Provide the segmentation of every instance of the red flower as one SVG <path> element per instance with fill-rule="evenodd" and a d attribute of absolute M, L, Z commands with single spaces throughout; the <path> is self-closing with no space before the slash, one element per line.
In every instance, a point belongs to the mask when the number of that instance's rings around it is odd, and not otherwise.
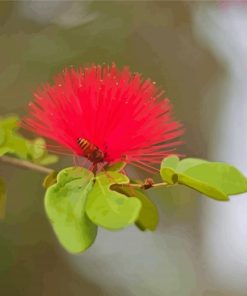
<path fill-rule="evenodd" d="M 38 134 L 54 140 L 60 144 L 68 148 L 78 155 L 86 157 L 94 163 L 110 163 L 124 160 L 129 163 L 148 168 L 152 163 L 159 163 L 166 156 L 174 152 L 174 147 L 181 143 L 174 140 L 184 132 L 181 125 L 171 117 L 171 105 L 168 99 L 160 99 L 163 95 L 150 80 L 143 80 L 140 74 L 136 73 L 132 74 L 127 67 L 119 71 L 114 64 L 110 66 L 95 66 L 76 69 L 72 68 L 66 69 L 55 78 L 53 85 L 46 84 L 34 94 L 35 99 L 34 103 L 30 103 L 30 117 L 24 120 L 24 126 Z"/>

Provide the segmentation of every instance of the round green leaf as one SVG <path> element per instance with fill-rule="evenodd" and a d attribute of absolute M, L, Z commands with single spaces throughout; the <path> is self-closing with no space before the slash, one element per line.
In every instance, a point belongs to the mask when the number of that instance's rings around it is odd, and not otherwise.
<path fill-rule="evenodd" d="M 210 197 L 220 201 L 225 201 L 229 200 L 228 195 L 219 189 L 218 188 L 217 186 L 213 186 L 210 182 L 204 182 L 199 179 L 201 178 L 195 177 L 190 177 L 185 174 L 179 174 L 178 177 L 178 183 L 181 184 L 185 185 L 202 193 Z"/>
<path fill-rule="evenodd" d="M 112 230 L 116 230 L 121 229 L 128 226 L 136 221 L 139 215 L 141 208 L 141 203 L 136 197 L 129 198 L 124 195 L 110 189 L 110 186 L 114 184 L 125 184 L 129 183 L 129 179 L 126 176 L 116 172 L 110 172 L 105 173 L 100 173 L 97 177 L 94 185 L 88 196 L 86 207 L 86 211 L 90 219 L 96 224 L 105 228 Z"/>
<path fill-rule="evenodd" d="M 161 168 L 170 168 L 174 170 L 175 170 L 179 163 L 179 159 L 176 155 L 172 155 L 172 156 L 167 157 L 163 159 L 161 164 Z"/>
<path fill-rule="evenodd" d="M 201 159 L 191 158 L 185 158 L 187 159 L 183 159 L 180 161 L 179 162 L 176 168 L 176 172 L 184 172 L 193 167 L 195 167 L 201 164 L 209 163 L 210 162 Z"/>
<path fill-rule="evenodd" d="M 131 188 L 128 186 L 115 186 L 114 189 L 115 190 L 120 193 L 127 195 L 129 197 L 133 196 L 139 199 L 142 205 L 139 216 L 138 217 L 135 223 L 138 228 L 143 231 L 148 230 L 154 231 L 157 227 L 159 219 L 157 207 L 154 204 L 150 199 L 149 197 L 145 195 L 143 191 L 137 188 Z"/>
<path fill-rule="evenodd" d="M 229 195 L 239 194 L 247 191 L 247 179 L 241 172 L 234 167 L 226 163 L 216 162 L 208 162 L 204 160 L 191 158 L 181 160 L 174 165 L 174 156 L 164 159 L 161 165 L 161 175 L 163 180 L 171 184 L 177 183 L 185 185 L 194 189 L 204 194 L 217 200 L 226 201 Z"/>
<path fill-rule="evenodd" d="M 247 179 L 239 170 L 232 166 L 226 163 L 216 162 L 212 163 L 206 162 L 199 165 L 192 167 L 188 169 L 183 172 L 186 176 L 199 180 L 203 183 L 208 184 L 213 187 L 218 189 L 223 192 L 227 195 L 233 195 L 243 193 L 247 191 Z"/>
<path fill-rule="evenodd" d="M 59 172 L 57 179 L 57 183 L 49 187 L 45 196 L 45 206 L 46 212 L 51 222 L 55 232 L 60 242 L 69 252 L 76 253 L 86 250 L 95 240 L 97 232 L 97 226 L 89 220 L 85 212 L 85 206 L 87 197 L 90 190 L 92 189 L 94 176 L 91 172 L 83 168 L 68 168 Z"/>

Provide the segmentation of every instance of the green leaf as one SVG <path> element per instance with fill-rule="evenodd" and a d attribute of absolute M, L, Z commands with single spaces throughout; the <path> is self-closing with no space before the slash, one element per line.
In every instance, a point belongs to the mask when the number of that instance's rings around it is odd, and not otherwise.
<path fill-rule="evenodd" d="M 28 142 L 25 138 L 12 132 L 8 132 L 7 141 L 5 145 L 9 148 L 11 153 L 13 153 L 22 159 L 27 159 L 29 151 Z"/>
<path fill-rule="evenodd" d="M 4 146 L 2 146 L 3 150 L 2 154 L 6 153 L 8 152 L 16 155 L 22 159 L 27 159 L 29 151 L 29 148 L 28 141 L 26 140 L 21 136 L 16 133 L 9 130 L 5 130 L 5 139 Z"/>
<path fill-rule="evenodd" d="M 19 123 L 20 121 L 19 117 L 18 117 L 14 115 L 6 117 L 3 118 L 0 118 L 0 126 L 4 128 L 5 129 L 13 130 L 18 128 L 19 127 Z"/>
<path fill-rule="evenodd" d="M 0 147 L 0 157 L 7 153 L 11 151 L 8 147 Z"/>
<path fill-rule="evenodd" d="M 43 165 L 48 165 L 54 163 L 58 161 L 58 157 L 56 155 L 48 154 L 45 148 L 45 140 L 42 138 L 38 138 L 32 141 L 26 139 L 20 134 L 16 130 L 19 126 L 19 118 L 15 116 L 11 116 L 4 118 L 0 118 L 0 156 L 5 155 L 3 154 L 10 153 L 16 155 L 19 159 L 29 160 L 35 163 Z"/>
<path fill-rule="evenodd" d="M 51 222 L 55 232 L 60 242 L 64 247 L 67 250 L 72 253 L 77 253 L 86 250 L 95 240 L 97 232 L 97 226 L 89 220 L 85 212 L 85 206 L 87 197 L 90 190 L 92 189 L 94 176 L 91 172 L 83 168 L 67 168 L 61 171 L 60 171 L 57 177 L 57 183 L 48 188 L 45 197 L 45 206 L 46 212 Z"/>
<path fill-rule="evenodd" d="M 136 193 L 134 196 L 138 198 L 141 202 L 142 206 L 139 216 L 136 222 L 137 227 L 142 230 L 149 230 L 153 231 L 156 230 L 159 221 L 159 217 L 157 208 L 154 204 L 141 190 L 137 189 L 135 189 Z"/>
<path fill-rule="evenodd" d="M 31 141 L 29 141 L 29 156 L 33 162 L 42 165 L 49 165 L 57 162 L 58 160 L 58 156 L 52 154 L 48 154 L 48 153 L 45 147 L 46 145 L 46 143 L 44 139 L 42 138 L 36 138 L 35 140 Z"/>
<path fill-rule="evenodd" d="M 201 159 L 191 158 L 186 158 L 188 159 L 184 159 L 180 161 L 177 167 L 176 171 L 179 172 L 184 172 L 193 167 L 195 167 L 202 164 L 208 163 L 210 162 Z"/>
<path fill-rule="evenodd" d="M 29 153 L 30 153 L 33 160 L 36 160 L 42 158 L 45 154 L 46 153 L 45 148 L 45 144 L 46 144 L 44 139 L 42 138 L 36 138 L 31 144 L 30 142 Z"/>
<path fill-rule="evenodd" d="M 57 178 L 58 172 L 54 171 L 51 172 L 51 173 L 46 176 L 44 180 L 42 186 L 43 184 L 43 187 L 47 189 L 51 186 L 57 183 Z"/>
<path fill-rule="evenodd" d="M 161 164 L 161 171 L 160 169 L 161 176 L 167 183 L 172 184 L 176 183 L 178 181 L 173 178 L 178 176 L 175 173 L 175 171 L 179 163 L 179 158 L 176 156 L 171 156 L 164 159 L 163 160 Z"/>
<path fill-rule="evenodd" d="M 4 155 L 6 153 L 10 153 L 14 154 L 23 159 L 27 159 L 28 153 L 28 141 L 26 140 L 20 135 L 15 131 L 18 127 L 19 125 L 19 118 L 15 116 L 8 116 L 10 117 L 2 118 L 0 120 L 0 155 Z"/>
<path fill-rule="evenodd" d="M 59 160 L 58 156 L 50 154 L 47 155 L 38 160 L 37 163 L 41 165 L 49 165 L 55 163 Z"/>
<path fill-rule="evenodd" d="M 141 230 L 146 231 L 144 230 L 149 230 L 153 231 L 156 230 L 159 220 L 158 212 L 157 208 L 147 195 L 146 196 L 142 190 L 137 188 L 131 188 L 128 186 L 114 186 L 114 190 L 115 190 L 120 193 L 127 195 L 129 197 L 133 196 L 139 199 L 142 205 L 139 215 L 135 223 L 137 227 Z"/>
<path fill-rule="evenodd" d="M 4 128 L 0 126 L 0 146 L 2 146 L 4 144 L 6 135 L 5 132 Z"/>
<path fill-rule="evenodd" d="M 163 160 L 161 167 L 161 175 L 164 181 L 170 184 L 174 184 L 177 183 L 185 185 L 194 189 L 208 196 L 217 200 L 225 201 L 229 199 L 228 195 L 233 195 L 247 192 L 247 179 L 238 169 L 226 163 L 216 162 L 209 162 L 204 160 L 191 158 L 181 160 L 177 159 L 175 164 L 175 157 L 173 156 Z"/>
<path fill-rule="evenodd" d="M 139 215 L 141 208 L 141 203 L 136 197 L 129 198 L 124 195 L 110 189 L 110 186 L 114 184 L 125 184 L 129 183 L 128 177 L 117 172 L 110 172 L 110 171 L 106 173 L 101 173 L 97 175 L 95 183 L 93 187 L 88 196 L 86 207 L 86 211 L 90 219 L 96 224 L 110 230 L 116 230 L 124 228 L 128 226 L 136 221 Z"/>
<path fill-rule="evenodd" d="M 124 162 L 118 162 L 116 163 L 115 163 L 107 167 L 106 168 L 107 171 L 116 171 L 118 172 L 122 170 L 126 165 L 126 163 Z"/>
<path fill-rule="evenodd" d="M 45 147 L 46 145 L 46 143 L 44 139 L 42 138 L 37 138 L 31 142 L 30 140 L 29 149 L 29 154 L 33 162 L 42 165 L 49 165 L 57 162 L 58 160 L 58 156 L 52 154 L 48 154 L 48 153 Z"/>
<path fill-rule="evenodd" d="M 186 170 L 185 172 L 187 176 L 194 178 L 196 177 L 205 183 L 209 183 L 213 186 L 218 188 L 228 195 L 231 195 L 243 193 L 247 191 L 247 179 L 239 170 L 234 167 L 230 165 L 225 163 L 216 162 L 214 163 L 207 163 L 201 164 Z"/>
<path fill-rule="evenodd" d="M 179 158 L 177 156 L 173 155 L 168 157 L 167 157 L 163 159 L 161 164 L 161 168 L 167 168 L 176 169 L 177 165 L 178 167 L 179 162 Z"/>
<path fill-rule="evenodd" d="M 3 219 L 5 216 L 6 198 L 6 189 L 4 181 L 1 178 L 0 180 L 0 219 Z"/>

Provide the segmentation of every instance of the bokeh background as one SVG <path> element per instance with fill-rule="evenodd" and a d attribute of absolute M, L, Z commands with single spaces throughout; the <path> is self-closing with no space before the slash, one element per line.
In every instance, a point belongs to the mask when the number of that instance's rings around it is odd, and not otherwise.
<path fill-rule="evenodd" d="M 232 1 L 228 2 L 218 1 L 204 2 L 164 1 L 0 1 L 0 115 L 14 114 L 25 115 L 27 103 L 31 100 L 33 91 L 39 84 L 49 80 L 65 66 L 92 63 L 110 63 L 114 61 L 118 66 L 129 65 L 132 70 L 143 73 L 143 77 L 150 77 L 166 90 L 167 95 L 173 102 L 176 115 L 184 124 L 186 129 L 184 152 L 191 156 L 230 162 L 247 174 L 247 137 L 245 133 L 247 126 L 247 4 L 243 1 Z M 196 194 L 188 189 L 149 192 L 159 209 L 160 223 L 157 232 L 141 232 L 133 226 L 118 233 L 101 230 L 93 246 L 82 255 L 70 255 L 59 246 L 43 210 L 44 191 L 41 186 L 43 175 L 0 164 L 1 173 L 8 185 L 8 196 L 6 218 L 0 222 L 0 295 L 7 296 L 77 296 L 81 295 L 90 296 L 102 295 L 109 296 L 247 296 L 247 196 L 233 197 L 230 203 L 219 203 Z M 61 159 L 57 167 L 71 165 L 71 159 Z"/>

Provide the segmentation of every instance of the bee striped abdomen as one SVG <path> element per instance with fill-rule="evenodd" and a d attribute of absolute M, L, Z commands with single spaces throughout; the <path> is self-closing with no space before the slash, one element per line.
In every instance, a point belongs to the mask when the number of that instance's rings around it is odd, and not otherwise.
<path fill-rule="evenodd" d="M 78 138 L 77 141 L 78 144 L 82 150 L 88 150 L 86 149 L 90 148 L 90 144 L 88 140 L 87 142 L 87 140 L 82 138 Z"/>
<path fill-rule="evenodd" d="M 83 152 L 83 156 L 87 158 L 94 163 L 104 162 L 104 152 L 100 150 L 97 146 L 91 143 L 87 140 L 83 138 L 79 138 L 78 137 L 77 142 Z"/>

